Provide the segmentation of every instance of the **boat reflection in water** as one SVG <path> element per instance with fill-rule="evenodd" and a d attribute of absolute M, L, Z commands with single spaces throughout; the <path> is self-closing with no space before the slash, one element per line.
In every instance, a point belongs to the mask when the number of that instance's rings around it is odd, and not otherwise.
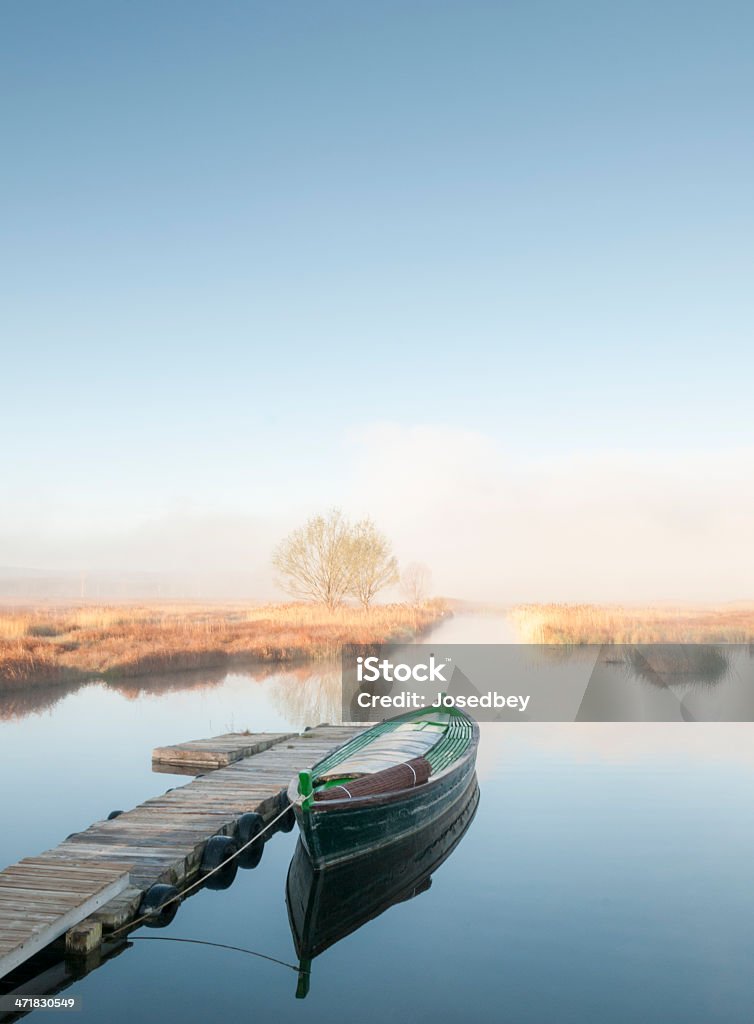
<path fill-rule="evenodd" d="M 286 900 L 290 925 L 299 962 L 299 979 L 296 997 L 303 998 L 308 992 L 312 959 L 394 905 L 409 900 L 430 888 L 433 874 L 451 854 L 471 824 L 479 801 L 479 787 L 474 774 L 461 803 L 455 802 L 449 811 L 424 828 L 387 847 L 321 870 L 315 869 L 300 838 L 289 868 L 286 886 Z"/>

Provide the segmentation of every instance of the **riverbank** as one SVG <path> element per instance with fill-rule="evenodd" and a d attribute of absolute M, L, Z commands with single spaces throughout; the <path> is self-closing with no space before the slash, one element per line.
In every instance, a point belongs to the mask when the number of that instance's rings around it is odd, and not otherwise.
<path fill-rule="evenodd" d="M 537 604 L 518 605 L 509 611 L 510 621 L 521 643 L 571 644 L 700 643 L 754 643 L 754 603 L 737 603 L 712 607 L 671 606 L 667 605 L 648 606 Z"/>
<path fill-rule="evenodd" d="M 39 683 L 67 682 L 96 677 L 119 678 L 190 669 L 229 666 L 239 662 L 283 663 L 334 658 L 344 643 L 378 643 L 410 640 L 421 635 L 452 613 L 446 603 L 437 599 L 418 606 L 399 604 L 377 606 L 369 610 L 345 607 L 330 611 L 322 606 L 294 603 L 264 605 L 165 605 L 16 608 L 0 609 L 0 688 L 5 689 Z"/>

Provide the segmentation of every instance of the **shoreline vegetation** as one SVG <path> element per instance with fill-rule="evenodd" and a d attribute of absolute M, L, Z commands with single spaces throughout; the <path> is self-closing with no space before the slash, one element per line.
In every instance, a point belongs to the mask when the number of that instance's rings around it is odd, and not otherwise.
<path fill-rule="evenodd" d="M 747 602 L 705 607 L 660 605 L 652 606 L 537 604 L 518 605 L 508 612 L 520 643 L 567 644 L 575 645 L 598 644 L 696 643 L 717 644 L 754 642 L 754 603 Z"/>
<path fill-rule="evenodd" d="M 323 604 L 296 602 L 255 605 L 243 604 L 155 603 L 132 605 L 0 605 L 0 693 L 33 686 L 83 682 L 98 679 L 116 680 L 202 669 L 225 669 L 246 664 L 289 666 L 308 661 L 324 661 L 338 657 L 343 643 L 409 642 L 426 634 L 449 615 L 478 614 L 507 616 L 519 642 L 570 645 L 660 643 L 754 643 L 754 602 L 704 607 L 658 605 L 653 606 L 530 604 L 507 607 L 461 601 L 435 599 L 422 601 L 358 607 L 342 605 L 330 610 Z"/>
<path fill-rule="evenodd" d="M 343 606 L 330 610 L 326 606 L 293 602 L 255 606 L 236 604 L 211 605 L 175 604 L 0 608 L 0 691 L 37 684 L 77 682 L 95 678 L 116 679 L 202 668 L 221 668 L 243 663 L 290 664 L 306 660 L 325 660 L 338 656 L 343 643 L 405 642 L 422 635 L 451 613 L 449 604 L 439 598 L 416 604 L 385 604 L 369 608 Z"/>

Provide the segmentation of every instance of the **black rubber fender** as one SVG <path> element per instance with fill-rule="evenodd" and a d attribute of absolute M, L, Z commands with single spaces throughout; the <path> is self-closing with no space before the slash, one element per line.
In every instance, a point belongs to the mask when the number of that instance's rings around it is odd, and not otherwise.
<path fill-rule="evenodd" d="M 239 818 L 237 836 L 238 842 L 242 846 L 249 842 L 253 837 L 258 836 L 264 827 L 264 820 L 261 815 L 255 812 L 247 812 Z M 246 849 L 239 854 L 238 862 L 240 867 L 246 869 L 254 869 L 262 859 L 265 845 L 265 836 L 260 836 Z"/>
<path fill-rule="evenodd" d="M 276 797 L 276 812 L 278 813 L 290 805 L 290 801 L 288 795 L 288 787 L 283 787 L 278 793 Z"/>
<path fill-rule="evenodd" d="M 251 845 L 251 846 L 241 852 L 238 857 L 238 864 L 242 869 L 249 870 L 257 867 L 261 860 L 265 849 L 265 844 L 262 838 Z"/>
<path fill-rule="evenodd" d="M 173 898 L 179 895 L 178 889 L 174 886 L 168 884 L 158 883 L 151 886 L 144 894 L 140 903 L 137 916 L 149 915 L 143 923 L 146 927 L 159 928 L 165 927 L 170 924 L 176 915 L 179 906 L 180 900 Z"/>
<path fill-rule="evenodd" d="M 261 815 L 255 812 L 247 812 L 241 816 L 238 821 L 237 834 L 237 840 L 240 847 L 249 842 L 252 838 L 260 833 L 264 827 L 264 820 Z"/>
<path fill-rule="evenodd" d="M 239 865 L 237 855 L 239 847 L 235 840 L 228 836 L 220 835 L 215 835 L 208 840 L 203 853 L 200 868 L 200 872 L 207 875 L 205 882 L 206 888 L 213 890 L 221 890 L 229 888 L 236 876 Z M 207 873 L 216 868 L 230 857 L 234 858 L 218 870 L 211 874 Z"/>
<path fill-rule="evenodd" d="M 204 873 L 217 867 L 234 854 L 238 852 L 238 845 L 234 839 L 228 836 L 222 835 L 213 835 L 208 841 L 205 846 L 202 856 L 200 871 Z"/>
<path fill-rule="evenodd" d="M 277 799 L 277 809 L 276 813 L 280 814 L 283 810 L 287 808 L 287 812 L 276 822 L 276 830 L 284 833 L 288 833 L 294 828 L 295 822 L 295 813 L 288 797 L 287 787 L 280 790 Z"/>
<path fill-rule="evenodd" d="M 295 825 L 295 814 L 293 809 L 291 806 L 284 815 L 278 820 L 277 827 L 280 832 L 287 833 L 291 832 Z"/>

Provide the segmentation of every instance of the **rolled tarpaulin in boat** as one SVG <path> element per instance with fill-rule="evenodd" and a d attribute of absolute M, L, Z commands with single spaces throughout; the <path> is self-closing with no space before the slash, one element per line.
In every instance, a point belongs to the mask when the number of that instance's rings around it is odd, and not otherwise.
<path fill-rule="evenodd" d="M 316 804 L 402 790 L 426 783 L 431 773 L 431 764 L 423 757 L 418 757 L 375 773 L 364 775 L 358 778 L 348 780 L 343 783 L 316 791 L 314 797 Z"/>

